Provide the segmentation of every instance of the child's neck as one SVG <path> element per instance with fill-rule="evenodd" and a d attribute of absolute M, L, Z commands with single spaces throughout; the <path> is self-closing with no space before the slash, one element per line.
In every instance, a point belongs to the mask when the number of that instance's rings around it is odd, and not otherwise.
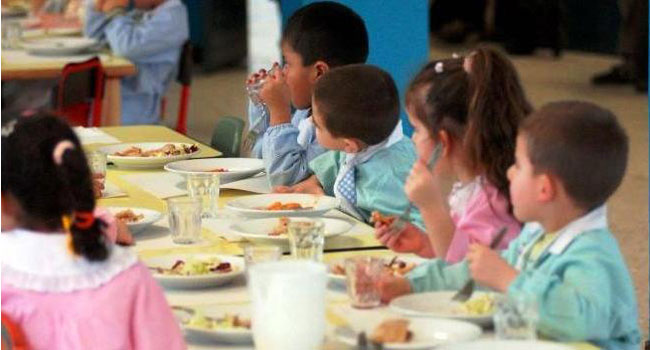
<path fill-rule="evenodd" d="M 457 163 L 454 167 L 454 172 L 459 182 L 463 184 L 467 184 L 475 180 L 476 178 L 479 174 L 475 171 L 471 170 L 467 167 L 459 163 Z"/>
<path fill-rule="evenodd" d="M 544 216 L 539 221 L 546 231 L 547 232 L 557 232 L 575 220 L 585 215 L 587 211 L 578 207 L 572 203 L 566 202 L 559 202 L 554 205 L 550 206 Z"/>

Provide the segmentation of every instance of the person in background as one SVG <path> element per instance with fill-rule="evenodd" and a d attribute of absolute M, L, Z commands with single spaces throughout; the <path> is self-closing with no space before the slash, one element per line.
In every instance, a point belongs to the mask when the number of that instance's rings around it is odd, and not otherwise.
<path fill-rule="evenodd" d="M 368 35 L 364 22 L 355 12 L 343 5 L 333 2 L 318 2 L 301 8 L 291 16 L 282 35 L 281 47 L 284 63 L 282 69 L 277 63 L 272 74 L 263 71 L 253 74 L 248 80 L 247 85 L 262 79 L 267 79 L 259 94 L 262 104 L 249 103 L 249 134 L 258 135 L 251 144 L 251 156 L 263 159 L 270 182 L 273 186 L 293 185 L 307 178 L 310 174 L 308 162 L 325 151 L 317 142 L 315 135 L 311 107 L 312 93 L 317 80 L 331 68 L 349 64 L 364 63 L 368 55 Z M 290 111 L 292 106 L 296 108 L 295 112 Z"/>
<path fill-rule="evenodd" d="M 638 324 L 637 303 L 631 278 L 616 240 L 609 228 L 605 203 L 619 186 L 624 176 L 628 157 L 628 138 L 614 115 L 609 111 L 588 102 L 565 101 L 551 103 L 536 111 L 523 122 L 517 137 L 514 163 L 508 170 L 511 200 L 516 218 L 527 223 L 519 236 L 501 254 L 482 243 L 472 244 L 465 260 L 451 266 L 439 258 L 420 265 L 403 279 L 384 275 L 379 283 L 383 301 L 388 301 L 401 294 L 440 290 L 458 290 L 471 277 L 481 286 L 515 298 L 532 298 L 537 302 L 539 317 L 537 330 L 541 335 L 561 341 L 588 341 L 603 349 L 638 350 L 641 340 Z"/>
<path fill-rule="evenodd" d="M 189 27 L 186 6 L 179 0 L 86 0 L 86 19 L 84 27 L 84 35 L 106 41 L 113 53 L 131 60 L 136 66 L 137 74 L 122 78 L 121 85 L 122 124 L 157 124 L 160 120 L 161 102 L 176 71 L 184 42 L 189 39 Z"/>
<path fill-rule="evenodd" d="M 19 119 L 16 124 L 3 129 L 2 138 L 2 219 L 3 231 L 0 235 L 2 310 L 23 332 L 30 348 L 41 349 L 186 349 L 184 339 L 164 296 L 163 292 L 146 267 L 130 249 L 112 244 L 106 237 L 107 223 L 94 214 L 95 204 L 90 171 L 81 144 L 72 129 L 61 119 L 52 115 L 40 113 L 32 117 Z M 7 223 L 14 227 L 5 231 Z"/>

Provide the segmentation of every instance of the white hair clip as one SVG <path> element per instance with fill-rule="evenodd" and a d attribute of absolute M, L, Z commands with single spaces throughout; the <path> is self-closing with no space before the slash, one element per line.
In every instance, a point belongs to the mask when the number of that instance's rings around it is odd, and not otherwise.
<path fill-rule="evenodd" d="M 453 54 L 452 52 L 452 58 L 457 59 L 461 57 L 458 53 L 454 52 Z"/>
<path fill-rule="evenodd" d="M 13 132 L 16 124 L 18 120 L 16 119 L 14 119 L 1 128 L 1 135 L 2 137 L 6 137 L 10 136 Z"/>
<path fill-rule="evenodd" d="M 443 62 L 437 62 L 434 67 L 435 72 L 438 73 L 442 73 L 444 71 Z"/>

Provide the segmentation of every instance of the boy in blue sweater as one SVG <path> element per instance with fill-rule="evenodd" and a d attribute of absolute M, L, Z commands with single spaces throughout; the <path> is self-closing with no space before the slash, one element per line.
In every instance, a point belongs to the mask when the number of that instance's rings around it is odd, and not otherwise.
<path fill-rule="evenodd" d="M 466 260 L 454 265 L 447 265 L 441 260 L 434 260 L 420 266 L 405 278 L 384 277 L 381 284 L 382 296 L 385 301 L 406 293 L 460 288 L 470 276 L 481 286 L 513 296 L 525 293 L 535 297 L 539 306 L 538 333 L 562 341 L 589 341 L 604 349 L 639 349 L 640 337 L 637 321 L 637 306 L 632 282 L 616 241 L 608 227 L 605 203 L 621 183 L 626 168 L 628 149 L 627 136 L 612 113 L 590 103 L 580 102 L 558 102 L 547 105 L 531 115 L 521 126 L 517 140 L 514 165 L 508 171 L 514 215 L 522 222 L 529 222 L 506 250 L 500 253 L 478 244 L 471 245 Z"/>

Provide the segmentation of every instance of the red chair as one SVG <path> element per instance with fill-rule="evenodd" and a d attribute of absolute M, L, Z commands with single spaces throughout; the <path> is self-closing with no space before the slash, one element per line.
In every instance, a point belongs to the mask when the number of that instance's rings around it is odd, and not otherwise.
<path fill-rule="evenodd" d="M 1 326 L 2 324 L 1 333 L 2 341 L 1 350 L 24 350 L 28 349 L 27 343 L 23 334 L 19 326 L 12 321 L 10 319 L 4 312 L 1 315 Z"/>
<path fill-rule="evenodd" d="M 71 125 L 78 126 L 101 126 L 103 94 L 104 96 L 105 75 L 99 58 L 95 57 L 86 61 L 77 63 L 69 63 L 63 68 L 61 77 L 56 90 L 55 111 L 61 116 L 68 120 Z"/>
<path fill-rule="evenodd" d="M 176 131 L 183 134 L 187 134 L 187 118 L 189 106 L 190 93 L 190 89 L 192 78 L 192 68 L 193 60 L 192 53 L 193 49 L 189 40 L 184 43 L 181 52 L 176 80 L 181 86 L 181 93 L 177 120 Z M 164 118 L 166 107 L 166 100 L 164 97 L 161 102 L 161 114 Z"/>

